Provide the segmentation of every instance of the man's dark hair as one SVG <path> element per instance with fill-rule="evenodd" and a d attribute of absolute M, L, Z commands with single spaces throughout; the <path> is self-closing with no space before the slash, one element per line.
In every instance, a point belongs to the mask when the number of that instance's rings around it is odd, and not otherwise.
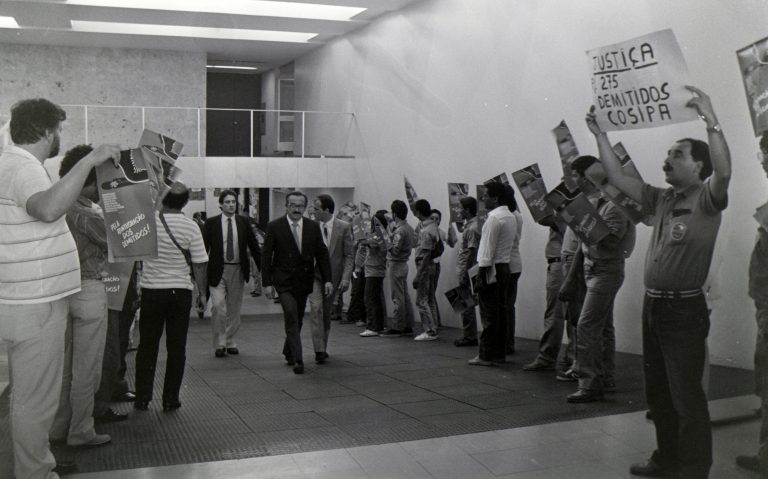
<path fill-rule="evenodd" d="M 413 208 L 415 212 L 422 216 L 427 217 L 431 214 L 431 205 L 427 200 L 423 199 L 419 199 L 414 203 Z"/>
<path fill-rule="evenodd" d="M 234 196 L 236 203 L 238 199 L 238 196 L 236 192 L 230 189 L 225 189 L 220 192 L 218 199 L 219 204 L 223 204 L 227 196 Z"/>
<path fill-rule="evenodd" d="M 40 98 L 30 99 L 22 100 L 13 105 L 11 111 L 10 132 L 12 141 L 16 144 L 23 145 L 35 143 L 44 137 L 50 131 L 58 128 L 59 124 L 66 119 L 66 113 L 62 108 L 46 99 Z"/>
<path fill-rule="evenodd" d="M 297 190 L 289 192 L 286 196 L 286 204 L 287 206 L 290 197 L 294 196 L 298 196 L 303 197 L 304 201 L 304 205 L 307 206 L 308 204 L 308 199 L 306 195 L 302 192 L 298 190 Z"/>
<path fill-rule="evenodd" d="M 436 209 L 432 209 L 431 208 L 430 215 L 435 214 L 437 214 L 439 217 L 441 221 L 442 219 L 442 214 L 440 210 Z"/>
<path fill-rule="evenodd" d="M 508 184 L 504 184 L 506 196 L 506 203 L 505 203 L 510 211 L 517 211 L 518 207 L 515 197 L 515 192 L 512 186 Z"/>
<path fill-rule="evenodd" d="M 460 198 L 460 205 L 464 208 L 468 210 L 473 216 L 477 215 L 477 200 L 473 197 L 468 196 Z"/>
<path fill-rule="evenodd" d="M 62 178 L 83 158 L 93 151 L 93 147 L 90 145 L 81 144 L 83 145 L 77 145 L 66 152 L 61 162 L 59 170 L 59 177 Z M 92 168 L 84 184 L 86 185 L 96 184 L 96 173 L 95 168 Z"/>
<path fill-rule="evenodd" d="M 768 153 L 768 131 L 764 131 L 762 135 L 759 144 L 760 150 L 765 153 Z"/>
<path fill-rule="evenodd" d="M 572 171 L 573 171 L 583 178 L 587 169 L 595 163 L 600 161 L 596 157 L 589 155 L 580 156 L 573 161 L 570 166 Z"/>
<path fill-rule="evenodd" d="M 496 181 L 492 181 L 484 185 L 486 189 L 486 195 L 497 199 L 500 205 L 506 205 L 507 201 L 506 197 L 507 195 L 506 190 L 503 184 Z"/>
<path fill-rule="evenodd" d="M 408 212 L 408 208 L 405 202 L 401 200 L 394 200 L 391 204 L 391 211 L 395 217 L 401 220 L 405 220 L 407 216 Z"/>
<path fill-rule="evenodd" d="M 689 138 L 684 138 L 678 142 L 688 142 L 691 146 L 691 155 L 694 161 L 701 162 L 703 163 L 699 174 L 701 181 L 705 180 L 713 173 L 713 169 L 711 160 L 709 147 L 707 143 L 700 140 Z"/>
<path fill-rule="evenodd" d="M 189 190 L 184 184 L 176 183 L 165 196 L 162 201 L 163 206 L 168 208 L 181 210 L 188 202 L 189 198 Z"/>
<path fill-rule="evenodd" d="M 335 210 L 335 203 L 333 199 L 330 195 L 324 194 L 317 195 L 317 199 L 320 203 L 321 209 L 328 210 L 332 214 Z"/>

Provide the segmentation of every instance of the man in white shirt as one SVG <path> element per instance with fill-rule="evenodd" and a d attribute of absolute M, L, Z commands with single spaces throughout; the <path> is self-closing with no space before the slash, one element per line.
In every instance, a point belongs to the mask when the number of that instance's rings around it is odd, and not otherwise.
<path fill-rule="evenodd" d="M 111 158 L 116 164 L 120 156 L 119 147 L 112 145 L 102 145 L 86 156 L 54 185 L 43 166 L 43 161 L 58 154 L 62 124 L 67 115 L 60 107 L 44 99 L 22 100 L 13 106 L 11 112 L 10 132 L 14 145 L 5 147 L 0 162 L 0 263 L 4 264 L 0 271 L 0 337 L 7 342 L 12 386 L 10 417 L 16 479 L 58 479 L 57 472 L 68 473 L 76 469 L 72 463 L 57 463 L 49 448 L 48 435 L 57 409 L 62 381 L 64 350 L 64 338 L 68 314 L 67 297 L 80 290 L 80 271 L 76 245 L 64 218 L 65 213 L 77 199 L 92 168 Z"/>
<path fill-rule="evenodd" d="M 483 330 L 480 336 L 478 356 L 468 361 L 470 365 L 490 366 L 505 362 L 506 328 L 508 313 L 507 295 L 510 281 L 510 261 L 517 231 L 517 220 L 508 207 L 507 193 L 503 183 L 493 182 L 486 185 L 486 193 L 482 199 L 489 213 L 483 225 L 477 257 L 480 270 L 478 274 L 477 286 Z"/>

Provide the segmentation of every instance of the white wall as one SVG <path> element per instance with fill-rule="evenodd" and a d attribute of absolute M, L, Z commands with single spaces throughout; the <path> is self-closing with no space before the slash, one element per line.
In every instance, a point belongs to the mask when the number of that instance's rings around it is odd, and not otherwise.
<path fill-rule="evenodd" d="M 750 367 L 755 333 L 752 304 L 746 293 L 747 267 L 756 225 L 751 216 L 754 208 L 766 200 L 766 180 L 755 158 L 756 148 L 734 51 L 768 35 L 768 5 L 762 0 L 639 0 L 635 2 L 603 0 L 428 0 L 380 20 L 355 33 L 325 46 L 295 62 L 297 109 L 356 112 L 355 129 L 334 134 L 318 125 L 306 133 L 315 141 L 347 146 L 343 154 L 356 155 L 356 199 L 371 202 L 374 208 L 387 207 L 393 198 L 404 198 L 402 176 L 408 175 L 419 195 L 430 200 L 437 208 L 447 211 L 446 181 L 477 183 L 502 171 L 510 172 L 537 161 L 550 188 L 559 180 L 558 153 L 549 131 L 563 118 L 567 120 L 582 153 L 597 152 L 582 119 L 592 99 L 586 50 L 672 27 L 685 55 L 693 82 L 710 94 L 732 151 L 734 169 L 729 207 L 725 214 L 711 269 L 712 328 L 709 342 L 713 363 Z M 541 332 L 545 266 L 543 252 L 547 230 L 533 223 L 527 212 L 521 249 L 525 261 L 518 303 L 518 335 L 536 339 Z M 686 136 L 706 139 L 703 124 L 696 122 L 611 135 L 612 140 L 624 142 L 648 182 L 663 186 L 661 163 L 673 140 Z M 650 230 L 640 226 L 636 251 L 628 262 L 626 281 L 616 301 L 617 349 L 638 353 L 641 348 L 640 317 L 643 261 Z M 449 252 L 442 271 L 451 272 L 455 252 Z M 454 284 L 448 274 L 442 275 L 440 291 Z M 458 325 L 455 315 L 448 323 Z"/>

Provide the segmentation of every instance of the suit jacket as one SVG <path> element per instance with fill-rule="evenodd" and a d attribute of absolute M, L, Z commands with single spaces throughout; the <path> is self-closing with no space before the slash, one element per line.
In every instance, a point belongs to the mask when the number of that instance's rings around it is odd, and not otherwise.
<path fill-rule="evenodd" d="M 203 238 L 209 258 L 207 269 L 208 285 L 215 287 L 221 280 L 224 267 L 224 244 L 221 219 L 221 214 L 207 219 L 203 227 Z M 261 251 L 256 238 L 246 218 L 236 214 L 233 217 L 237 232 L 239 257 L 244 282 L 249 281 L 250 271 L 250 264 L 247 254 L 248 248 L 258 268 L 261 256 Z"/>
<path fill-rule="evenodd" d="M 305 217 L 303 221 L 301 244 L 302 248 L 300 252 L 295 240 L 287 217 L 283 216 L 267 224 L 261 264 L 262 281 L 263 287 L 274 286 L 277 292 L 290 292 L 307 295 L 312 292 L 314 279 L 315 269 L 319 270 L 321 279 L 323 283 L 331 281 L 331 270 L 328 251 L 324 243 L 319 224 Z"/>
<path fill-rule="evenodd" d="M 349 281 L 351 276 L 354 265 L 353 242 L 352 232 L 350 223 L 334 218 L 333 221 L 333 227 L 328 247 L 331 270 L 331 281 L 335 289 L 337 289 L 341 281 L 345 280 Z M 316 277 L 320 279 L 320 271 L 316 268 Z M 322 222 L 320 226 L 322 230 Z"/>

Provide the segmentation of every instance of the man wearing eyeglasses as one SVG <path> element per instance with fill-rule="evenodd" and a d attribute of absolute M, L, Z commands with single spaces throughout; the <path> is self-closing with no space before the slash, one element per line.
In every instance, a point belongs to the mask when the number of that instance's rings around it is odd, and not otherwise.
<path fill-rule="evenodd" d="M 268 224 L 262 254 L 262 281 L 266 296 L 271 299 L 278 297 L 283 310 L 286 336 L 283 351 L 287 364 L 293 367 L 294 374 L 304 374 L 304 367 L 300 334 L 308 297 L 313 289 L 316 267 L 319 272 L 323 287 L 324 295 L 328 298 L 333 292 L 333 288 L 328 249 L 325 244 L 319 224 L 303 216 L 307 206 L 307 196 L 299 191 L 292 191 L 286 197 L 286 215 L 273 221 Z"/>
<path fill-rule="evenodd" d="M 768 477 L 768 202 L 758 209 L 757 217 L 759 224 L 757 238 L 751 257 L 749 269 L 749 295 L 753 298 L 756 308 L 757 333 L 754 360 L 755 381 L 756 393 L 761 399 L 761 414 L 762 420 L 759 438 L 759 446 L 757 454 L 753 456 L 737 456 L 736 463 L 740 467 L 763 474 L 761 477 Z M 768 175 L 768 132 L 764 132 L 761 138 L 758 158 L 766 175 Z"/>

